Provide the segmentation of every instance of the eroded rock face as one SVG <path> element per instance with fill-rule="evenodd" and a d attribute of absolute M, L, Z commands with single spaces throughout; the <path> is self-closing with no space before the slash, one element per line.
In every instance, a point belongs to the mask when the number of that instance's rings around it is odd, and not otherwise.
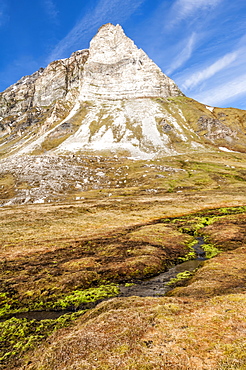
<path fill-rule="evenodd" d="M 172 80 L 162 73 L 160 69 L 146 54 L 142 49 L 138 49 L 134 42 L 125 35 L 123 30 L 120 25 L 114 26 L 110 23 L 101 27 L 96 36 L 91 40 L 89 57 L 84 68 L 84 76 L 81 88 L 80 97 L 81 100 L 99 99 L 113 99 L 111 100 L 151 97 L 163 97 L 183 95 L 176 85 Z"/>
<path fill-rule="evenodd" d="M 76 52 L 72 54 L 70 58 L 56 61 L 49 64 L 40 77 L 37 82 L 35 87 L 35 91 L 33 105 L 41 107 L 44 106 L 48 106 L 58 99 L 64 99 L 69 102 L 74 103 L 77 98 L 79 93 L 79 89 L 83 75 L 83 71 L 84 65 L 87 59 L 89 54 L 89 50 L 82 50 Z"/>
<path fill-rule="evenodd" d="M 228 127 L 219 120 L 214 118 L 203 116 L 201 117 L 200 117 L 197 123 L 198 127 L 198 132 L 204 135 L 204 137 L 214 142 L 214 140 L 221 139 L 225 139 L 230 141 L 237 136 L 237 132 Z"/>
<path fill-rule="evenodd" d="M 26 76 L 0 94 L 0 108 L 1 136 L 11 133 L 15 135 L 21 136 L 27 127 L 38 124 L 45 124 L 48 118 L 48 123 L 54 123 L 55 120 L 68 113 L 71 108 L 74 104 L 79 94 L 79 88 L 83 72 L 83 66 L 88 57 L 88 50 L 81 50 L 72 54 L 70 58 L 53 62 L 44 69 L 42 68 L 30 76 Z M 12 137 L 7 139 L 13 139 Z"/>

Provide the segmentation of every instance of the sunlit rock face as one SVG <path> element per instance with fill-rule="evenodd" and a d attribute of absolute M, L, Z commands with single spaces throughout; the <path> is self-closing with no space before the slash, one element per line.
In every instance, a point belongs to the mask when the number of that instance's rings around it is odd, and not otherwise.
<path fill-rule="evenodd" d="M 0 155 L 47 154 L 86 153 L 91 152 L 106 155 L 116 154 L 144 159 L 157 156 L 182 154 L 194 151 L 214 150 L 215 147 L 230 150 L 246 151 L 245 132 L 245 112 L 237 110 L 224 111 L 218 108 L 208 107 L 184 96 L 172 79 L 166 76 L 154 62 L 126 36 L 120 25 L 105 24 L 91 41 L 89 49 L 76 51 L 68 58 L 52 62 L 45 69 L 41 69 L 30 76 L 26 76 L 0 94 Z"/>
<path fill-rule="evenodd" d="M 75 101 L 78 96 L 79 92 L 79 87 L 81 83 L 81 79 L 83 78 L 83 66 L 87 59 L 89 54 L 89 50 L 81 50 L 73 53 L 69 58 L 52 62 L 47 66 L 38 80 L 35 87 L 35 91 L 33 105 L 36 106 L 48 106 L 54 102 L 54 100 L 63 99 L 67 101 Z"/>
<path fill-rule="evenodd" d="M 0 137 L 10 133 L 15 136 L 22 136 L 31 125 L 33 127 L 42 124 L 42 130 L 59 120 L 62 116 L 66 115 L 73 106 L 78 98 L 84 64 L 88 57 L 88 50 L 81 50 L 72 54 L 70 58 L 51 62 L 45 69 L 40 67 L 40 70 L 29 76 L 25 76 L 16 83 L 12 85 L 0 94 Z"/>
<path fill-rule="evenodd" d="M 92 40 L 90 44 L 89 57 L 84 67 L 84 73 L 80 95 L 81 100 L 100 98 L 113 100 L 149 97 L 163 97 L 183 95 L 176 85 L 172 80 L 162 73 L 160 69 L 146 54 L 143 50 L 138 48 L 131 39 L 126 36 L 120 25 L 114 26 L 110 23 L 101 27 L 96 35 Z"/>
<path fill-rule="evenodd" d="M 161 152 L 167 154 L 176 154 L 168 137 L 164 132 L 159 124 L 165 117 L 165 113 L 158 102 L 154 101 L 155 98 L 162 98 L 184 96 L 174 82 L 164 74 L 156 64 L 147 56 L 145 52 L 137 47 L 132 40 L 127 37 L 120 25 L 107 24 L 101 27 L 96 35 L 92 40 L 90 44 L 88 59 L 84 65 L 84 70 L 82 82 L 80 89 L 79 102 L 87 101 L 91 103 L 88 113 L 84 118 L 83 123 L 76 133 L 63 142 L 58 148 L 58 152 L 84 150 L 101 151 L 99 150 L 127 151 L 131 156 L 145 158 L 153 155 L 154 152 Z M 183 134 L 182 128 L 177 124 L 179 130 L 178 135 Z"/>

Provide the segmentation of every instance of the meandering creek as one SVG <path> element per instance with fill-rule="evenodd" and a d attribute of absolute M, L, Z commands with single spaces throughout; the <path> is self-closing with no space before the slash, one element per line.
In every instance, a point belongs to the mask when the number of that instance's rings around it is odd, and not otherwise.
<path fill-rule="evenodd" d="M 142 283 L 137 284 L 127 287 L 123 286 L 120 288 L 121 292 L 120 296 L 126 297 L 135 295 L 143 297 L 152 296 L 162 296 L 174 288 L 167 284 L 173 279 L 180 273 L 187 271 L 191 272 L 200 266 L 205 259 L 205 252 L 202 248 L 202 245 L 206 243 L 202 237 L 197 237 L 197 243 L 193 247 L 194 251 L 196 252 L 197 258 L 193 260 L 186 261 L 175 266 L 171 268 L 167 271 L 147 280 L 140 282 Z"/>
<path fill-rule="evenodd" d="M 120 286 L 120 292 L 118 296 L 120 297 L 139 296 L 143 297 L 152 296 L 156 297 L 159 296 L 163 296 L 169 291 L 173 289 L 168 283 L 173 279 L 180 273 L 187 271 L 191 272 L 198 268 L 203 262 L 206 258 L 206 254 L 202 247 L 205 242 L 202 237 L 197 237 L 197 243 L 193 247 L 197 257 L 196 259 L 183 262 L 171 268 L 167 271 L 149 279 L 138 283 L 131 286 Z M 21 318 L 41 320 L 50 319 L 56 319 L 62 315 L 73 312 L 72 310 L 62 310 L 58 311 L 33 311 L 16 313 L 14 316 L 16 318 Z M 100 302 L 96 302 L 89 303 L 80 308 L 82 309 L 93 308 Z"/>

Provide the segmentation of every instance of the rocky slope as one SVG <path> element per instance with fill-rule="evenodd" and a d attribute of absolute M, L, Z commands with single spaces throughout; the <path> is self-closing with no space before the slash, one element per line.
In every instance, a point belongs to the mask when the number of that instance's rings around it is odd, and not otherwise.
<path fill-rule="evenodd" d="M 26 76 L 0 94 L 0 177 L 0 204 L 6 204 L 49 201 L 60 199 L 61 195 L 77 189 L 88 190 L 127 186 L 125 181 L 133 186 L 134 182 L 105 175 L 110 166 L 112 156 L 148 160 L 165 156 L 202 152 L 233 151 L 245 152 L 246 148 L 245 134 L 246 111 L 230 108 L 224 109 L 205 106 L 185 96 L 171 79 L 167 77 L 153 61 L 127 37 L 119 25 L 108 24 L 101 27 L 91 42 L 89 50 L 81 50 L 72 54 L 70 58 L 56 61 L 30 76 Z M 107 171 L 102 166 L 103 158 L 108 158 Z M 88 156 L 93 156 L 98 166 L 92 165 Z M 105 173 L 98 177 L 97 173 Z"/>
<path fill-rule="evenodd" d="M 30 153 L 40 154 L 49 151 L 61 154 L 69 152 L 115 152 L 137 158 L 150 158 L 156 155 L 168 155 L 179 154 L 197 150 L 206 150 L 212 146 L 223 147 L 234 150 L 245 151 L 245 112 L 235 109 L 219 109 L 205 106 L 185 97 L 172 80 L 162 73 L 152 60 L 126 36 L 119 25 L 108 24 L 101 27 L 91 42 L 89 50 L 83 50 L 73 53 L 70 58 L 54 62 L 30 76 L 25 77 L 0 94 L 0 128 L 1 132 L 0 151 L 2 155 Z"/>

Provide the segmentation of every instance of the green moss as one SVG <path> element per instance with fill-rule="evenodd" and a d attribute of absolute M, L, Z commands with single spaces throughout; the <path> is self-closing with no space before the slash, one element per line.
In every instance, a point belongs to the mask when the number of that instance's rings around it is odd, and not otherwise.
<path fill-rule="evenodd" d="M 19 302 L 11 298 L 6 294 L 2 293 L 3 298 L 0 302 L 0 317 L 8 318 L 20 312 L 24 312 L 32 310 L 50 310 L 65 309 L 68 307 L 72 307 L 77 308 L 82 305 L 87 303 L 96 302 L 102 299 L 117 296 L 119 293 L 119 287 L 114 284 L 108 284 L 105 282 L 98 287 L 81 290 L 75 290 L 66 295 L 62 296 L 59 293 L 59 298 L 57 297 L 57 293 L 51 290 L 51 294 L 47 295 L 47 291 L 42 295 L 38 297 L 32 297 L 32 292 L 26 291 L 22 299 L 22 305 L 20 308 Z"/>
<path fill-rule="evenodd" d="M 223 207 L 218 209 L 219 213 L 225 214 L 227 215 L 234 214 L 238 214 L 246 212 L 246 206 L 241 206 L 237 207 Z"/>
<path fill-rule="evenodd" d="M 195 234 L 197 234 L 197 231 L 201 230 L 199 229 L 206 227 L 204 226 L 208 226 L 214 223 L 217 219 L 217 217 L 199 217 L 197 220 L 197 222 L 194 227 L 195 231 Z"/>
<path fill-rule="evenodd" d="M 3 322 L 0 322 L 0 339 L 1 343 L 0 354 L 0 364 L 4 363 L 12 358 L 21 358 L 24 352 L 31 348 L 39 342 L 60 328 L 68 326 L 74 320 L 79 316 L 85 312 L 81 311 L 78 313 L 66 314 L 54 320 L 42 320 L 42 321 L 22 319 L 12 318 Z"/>
<path fill-rule="evenodd" d="M 221 251 L 212 244 L 205 244 L 201 246 L 206 253 L 206 258 L 210 258 L 209 259 L 214 257 L 220 253 L 223 251 Z"/>
<path fill-rule="evenodd" d="M 182 272 L 178 274 L 177 274 L 176 278 L 171 279 L 166 285 L 172 285 L 177 283 L 183 280 L 185 280 L 189 279 L 193 276 L 194 272 L 195 271 L 191 272 L 189 271 L 185 271 L 183 272 Z"/>
<path fill-rule="evenodd" d="M 196 253 L 193 251 L 191 251 L 188 253 L 183 257 L 179 257 L 178 260 L 182 262 L 183 262 L 195 259 L 196 257 Z"/>
<path fill-rule="evenodd" d="M 53 308 L 62 308 L 64 309 L 68 307 L 73 306 L 76 308 L 80 306 L 82 304 L 91 302 L 95 302 L 102 299 L 115 296 L 119 294 L 119 289 L 117 285 L 113 284 L 109 284 L 107 285 L 102 285 L 96 288 L 91 288 L 84 290 L 76 290 L 71 293 L 73 294 L 68 295 L 63 298 L 58 300 L 57 302 L 53 304 Z"/>

